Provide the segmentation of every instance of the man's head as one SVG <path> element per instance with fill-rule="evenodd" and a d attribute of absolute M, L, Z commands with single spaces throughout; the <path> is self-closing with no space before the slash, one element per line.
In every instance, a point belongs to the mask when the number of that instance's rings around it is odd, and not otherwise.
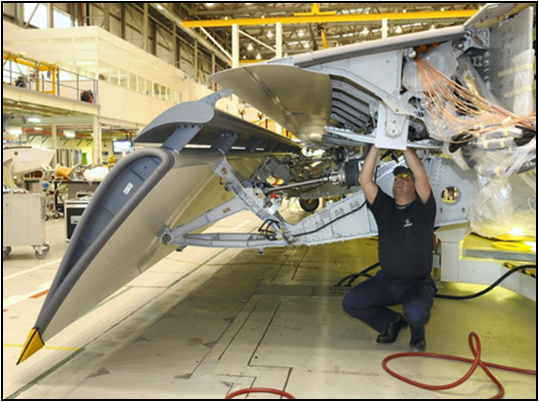
<path fill-rule="evenodd" d="M 400 199 L 404 200 L 409 199 L 415 199 L 415 178 L 412 172 L 409 168 L 403 166 L 399 166 L 394 169 L 394 174 L 395 178 L 393 186 L 393 193 L 397 201 Z"/>

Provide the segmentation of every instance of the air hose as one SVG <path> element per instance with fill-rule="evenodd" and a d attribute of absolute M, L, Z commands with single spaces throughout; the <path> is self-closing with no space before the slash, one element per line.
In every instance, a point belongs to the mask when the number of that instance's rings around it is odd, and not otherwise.
<path fill-rule="evenodd" d="M 348 280 L 347 287 L 351 287 L 352 283 L 357 279 L 362 276 L 371 277 L 371 275 L 367 274 L 370 271 L 375 268 L 379 266 L 380 264 L 381 263 L 377 262 L 358 273 L 352 274 L 345 277 L 338 282 L 335 286 L 339 287 L 340 286 L 347 280 Z"/>
<path fill-rule="evenodd" d="M 536 265 L 530 264 L 517 267 L 512 267 L 512 264 L 506 263 L 503 265 L 509 268 L 512 269 L 503 275 L 491 285 L 483 290 L 477 293 L 469 295 L 459 296 L 448 295 L 438 294 L 434 297 L 440 298 L 458 300 L 463 300 L 470 299 L 481 296 L 485 294 L 493 289 L 509 276 L 518 271 L 522 271 L 528 269 L 536 269 Z"/>
<path fill-rule="evenodd" d="M 279 390 L 270 388 L 247 388 L 249 389 L 244 389 L 233 392 L 225 397 L 225 399 L 232 399 L 237 396 L 240 395 L 254 393 L 266 393 L 275 394 L 281 396 L 283 396 L 289 399 L 296 399 L 295 397 L 288 393 L 284 391 Z"/>
<path fill-rule="evenodd" d="M 460 296 L 439 294 L 436 294 L 436 298 L 450 299 L 455 300 L 465 300 L 475 298 L 483 295 L 492 290 L 508 277 L 514 273 L 518 271 L 524 271 L 528 269 L 536 269 L 536 264 L 529 264 L 516 267 L 509 263 L 504 263 L 504 266 L 511 269 L 497 280 L 492 284 L 483 290 L 473 294 Z M 358 273 L 349 275 L 340 280 L 336 286 L 341 286 L 347 279 L 349 280 L 346 286 L 351 287 L 352 283 L 358 278 L 362 276 L 370 276 L 365 273 L 379 266 L 379 262 L 369 267 Z"/>
<path fill-rule="evenodd" d="M 394 354 L 386 357 L 382 362 L 382 366 L 387 373 L 400 380 L 407 383 L 424 389 L 433 390 L 444 390 L 456 387 L 466 381 L 474 372 L 478 365 L 480 366 L 487 375 L 498 387 L 498 393 L 489 399 L 499 399 L 503 396 L 505 392 L 504 388 L 497 378 L 491 372 L 487 367 L 526 374 L 536 375 L 536 371 L 511 367 L 481 361 L 481 344 L 478 335 L 471 331 L 468 337 L 469 346 L 475 359 L 462 358 L 462 357 L 441 354 L 422 352 L 411 352 Z M 387 364 L 389 361 L 404 357 L 424 357 L 445 359 L 469 363 L 473 363 L 470 369 L 462 378 L 452 383 L 443 385 L 431 385 L 418 382 L 401 375 L 390 369 Z"/>

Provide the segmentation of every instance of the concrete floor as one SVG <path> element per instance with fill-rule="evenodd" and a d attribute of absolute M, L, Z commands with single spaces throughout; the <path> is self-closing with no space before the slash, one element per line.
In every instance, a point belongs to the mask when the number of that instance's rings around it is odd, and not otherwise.
<path fill-rule="evenodd" d="M 47 221 L 47 237 L 52 249 L 44 261 L 35 259 L 31 247 L 14 247 L 11 256 L 3 263 L 3 380 L 2 399 L 221 399 L 235 390 L 252 387 L 283 389 L 299 399 L 478 399 L 496 395 L 497 389 L 480 369 L 464 385 L 448 391 L 428 391 L 406 384 L 390 376 L 382 369 L 381 362 L 387 355 L 408 351 L 409 332 L 403 333 L 394 345 L 375 344 L 376 332 L 346 315 L 340 306 L 344 292 L 332 288 L 341 278 L 363 269 L 377 261 L 377 239 L 365 239 L 325 246 L 272 249 L 260 256 L 256 251 L 189 248 L 180 253 L 173 253 L 49 341 L 45 348 L 19 366 L 15 365 L 25 339 L 33 325 L 66 247 L 64 220 Z M 467 301 L 436 299 L 432 318 L 427 327 L 427 352 L 471 357 L 467 339 L 472 330 L 481 337 L 483 361 L 529 369 L 537 367 L 537 303 L 507 290 L 498 288 L 484 296 Z M 423 358 L 406 358 L 390 362 L 390 367 L 419 381 L 434 384 L 450 383 L 461 377 L 469 368 L 468 364 Z M 506 389 L 505 399 L 537 399 L 536 376 L 493 370 Z M 222 223 L 212 230 L 249 231 L 258 227 L 258 222 L 245 212 Z M 439 283 L 440 293 L 474 293 L 485 286 Z M 249 399 L 278 399 L 269 394 L 250 394 Z M 303 212 L 293 205 L 287 213 L 298 218 Z"/>

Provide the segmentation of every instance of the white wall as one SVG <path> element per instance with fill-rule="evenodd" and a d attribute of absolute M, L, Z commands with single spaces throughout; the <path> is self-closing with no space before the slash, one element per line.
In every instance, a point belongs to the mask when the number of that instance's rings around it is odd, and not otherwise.
<path fill-rule="evenodd" d="M 37 30 L 33 29 L 13 29 L 3 30 L 3 49 L 19 53 L 24 52 L 29 57 L 51 63 L 60 63 L 64 66 L 71 65 L 70 71 L 79 72 L 92 71 L 92 67 L 88 62 L 100 62 L 137 75 L 175 90 L 181 90 L 183 85 L 184 73 L 166 62 L 146 52 L 134 45 L 115 36 L 98 27 L 90 26 L 89 27 L 46 29 Z M 94 79 L 98 75 L 94 72 Z"/>
<path fill-rule="evenodd" d="M 100 117 L 100 121 L 105 124 L 122 125 L 134 128 L 142 128 L 152 121 L 156 117 L 173 106 L 168 102 L 155 98 L 150 97 L 125 88 L 121 88 L 106 82 L 100 82 L 100 89 L 97 101 L 101 106 Z M 186 101 L 196 101 L 212 93 L 210 90 L 191 81 L 186 81 L 184 92 L 186 95 Z M 232 101 L 227 98 L 221 100 L 217 103 L 217 107 L 227 112 L 232 114 Z"/>
<path fill-rule="evenodd" d="M 8 21 L 2 20 L 2 30 L 3 32 L 7 31 L 11 31 L 20 29 L 17 25 L 12 23 Z M 13 2 L 12 4 L 14 4 Z M 7 5 L 6 6 L 7 8 Z"/>
<path fill-rule="evenodd" d="M 97 64 L 101 63 L 114 66 L 127 72 L 176 90 L 182 93 L 182 102 L 198 100 L 213 92 L 205 86 L 198 84 L 192 80 L 184 78 L 184 72 L 154 56 L 98 27 L 92 26 L 88 27 L 34 30 L 19 29 L 16 25 L 4 22 L 3 27 L 3 48 L 18 53 L 25 52 L 28 57 L 47 62 L 71 65 L 74 70 L 83 71 L 86 67 L 79 62 L 84 61 L 93 61 Z M 102 125 L 121 126 L 138 130 L 143 128 L 160 114 L 172 107 L 172 103 L 130 89 L 124 88 L 103 80 L 99 80 L 99 89 L 96 95 L 96 103 L 100 105 L 99 120 Z M 90 156 L 93 151 L 93 141 L 76 139 L 66 141 L 59 135 L 58 148 L 81 149 Z M 233 110 L 233 103 L 230 97 L 217 102 L 217 107 L 240 118 Z M 52 139 L 48 138 L 42 142 L 42 138 L 37 138 L 32 145 L 53 148 Z M 103 150 L 111 153 L 111 140 L 104 139 Z M 245 116 L 250 121 L 256 119 Z"/>
<path fill-rule="evenodd" d="M 173 106 L 171 103 L 139 93 L 128 89 L 122 88 L 106 82 L 101 81 L 99 85 L 99 94 L 96 101 L 101 105 L 100 116 L 100 122 L 107 124 L 121 125 L 131 127 L 143 127 L 156 117 Z"/>

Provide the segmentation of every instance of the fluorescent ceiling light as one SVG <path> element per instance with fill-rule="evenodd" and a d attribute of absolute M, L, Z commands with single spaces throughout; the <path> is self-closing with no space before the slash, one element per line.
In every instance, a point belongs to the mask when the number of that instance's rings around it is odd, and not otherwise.
<path fill-rule="evenodd" d="M 22 134 L 22 127 L 11 127 L 6 130 L 8 134 L 12 135 L 13 136 L 17 136 L 21 134 Z"/>
<path fill-rule="evenodd" d="M 32 123 L 37 123 L 41 122 L 41 119 L 37 117 L 30 117 L 29 116 L 28 121 Z"/>

